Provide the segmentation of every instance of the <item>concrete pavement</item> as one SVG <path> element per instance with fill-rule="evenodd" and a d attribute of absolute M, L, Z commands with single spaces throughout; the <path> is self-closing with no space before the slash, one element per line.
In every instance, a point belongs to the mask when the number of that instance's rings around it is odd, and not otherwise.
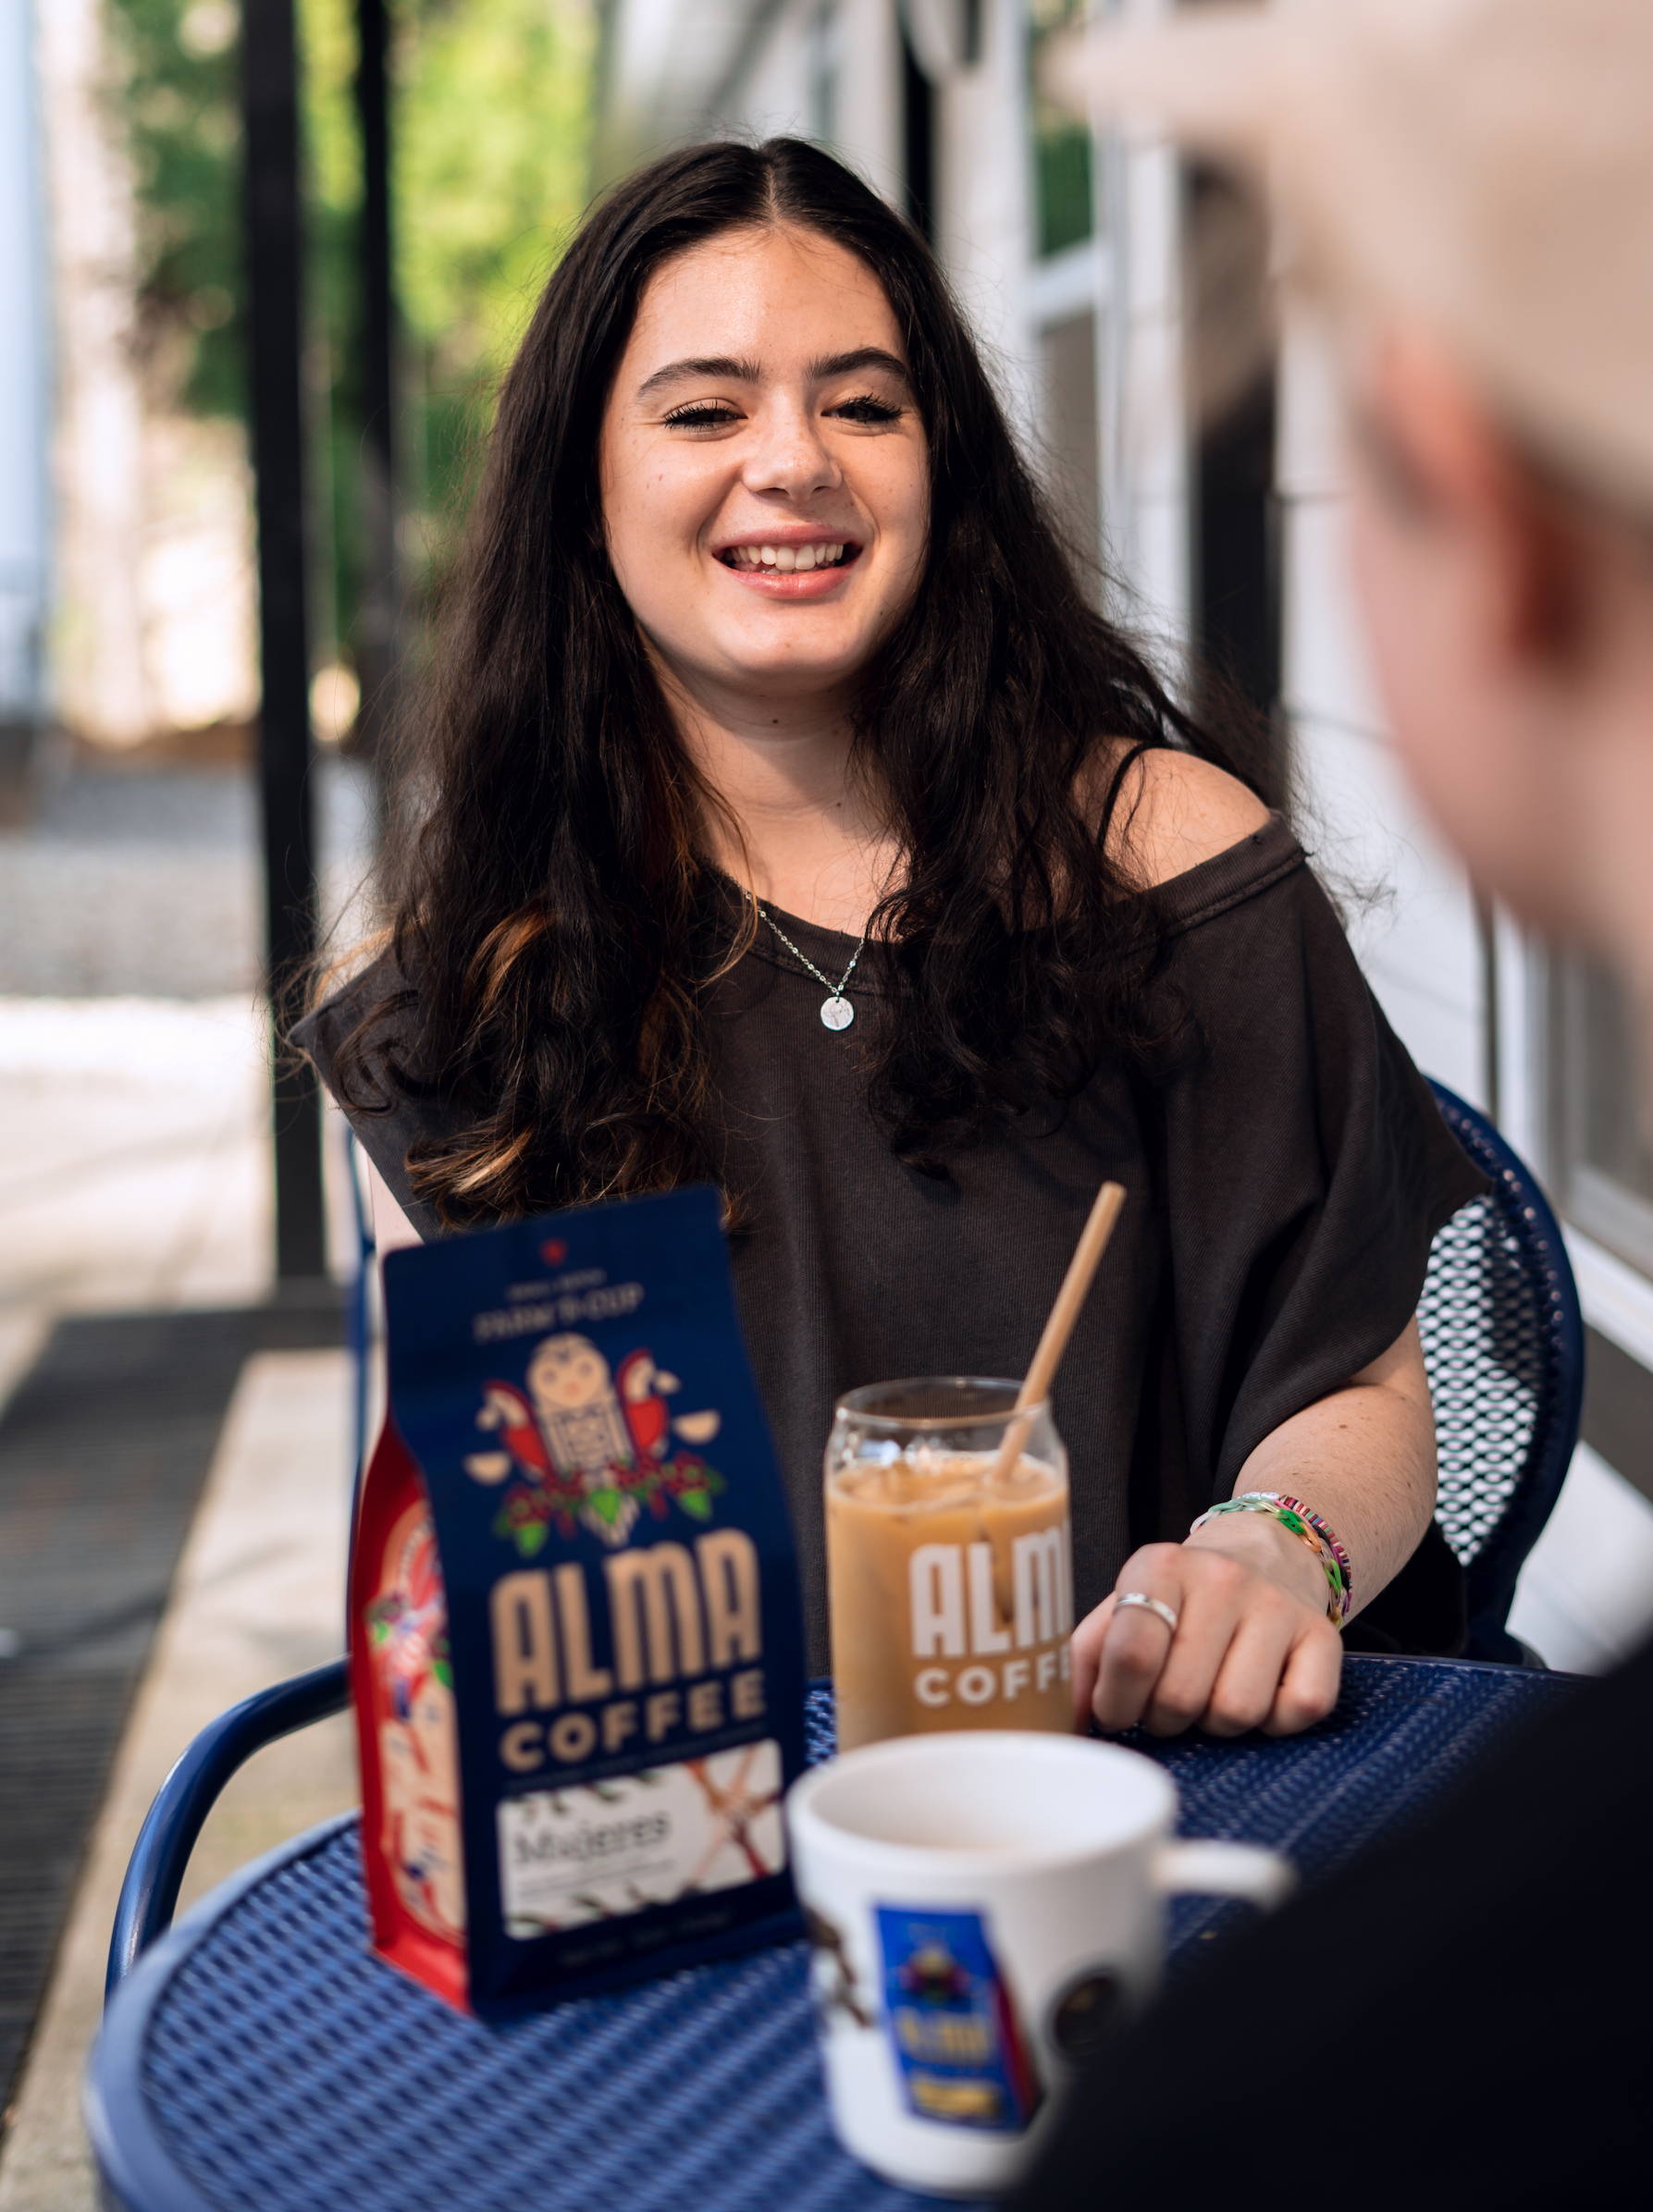
<path fill-rule="evenodd" d="M 0 1406 L 65 1317 L 258 1308 L 271 1292 L 266 1016 L 255 995 L 261 916 L 253 784 L 242 773 L 200 771 L 59 777 L 29 825 L 0 825 Z M 101 2010 L 104 1959 L 120 1873 L 154 1788 L 198 1727 L 247 1691 L 339 1653 L 351 1446 L 344 1356 L 340 1352 L 261 1353 L 242 1370 L 116 1761 L 0 2146 L 0 2212 L 94 2212 L 96 2192 L 79 2117 L 83 2058 Z M 355 1800 L 347 1733 L 338 1724 L 263 1753 L 227 1794 L 202 1840 L 186 1897 L 286 1835 Z M 342 907 L 364 867 L 368 795 L 359 772 L 331 761 L 317 768 L 326 908 Z M 329 1231 L 341 1268 L 351 1249 L 347 1196 L 333 1176 Z M 0 1669 L 6 1665 L 7 1578 L 19 1565 L 0 1555 Z"/>
<path fill-rule="evenodd" d="M 60 1316 L 257 1305 L 270 1290 L 265 1026 L 255 1000 L 223 996 L 204 1001 L 0 1000 L 0 1158 L 12 1163 L 0 1185 L 0 1382 L 21 1375 Z M 84 2058 L 101 2010 L 103 1963 L 119 1880 L 141 1819 L 166 1772 L 200 1726 L 246 1692 L 339 1653 L 351 1451 L 346 1361 L 340 1351 L 263 1354 L 244 1369 L 105 1798 L 0 2150 L 0 2212 L 93 2212 L 97 2198 L 78 2110 Z M 341 1727 L 266 1751 L 232 1788 L 204 1837 L 189 1886 L 191 1895 L 271 1843 L 355 1799 L 354 1767 Z M 350 1245 L 343 1186 L 332 1212 L 341 1263 Z M 5 1567 L 0 1564 L 0 1630 L 6 1626 Z"/>
<path fill-rule="evenodd" d="M 79 2109 L 84 2061 L 101 2016 L 105 1960 L 118 1887 L 137 1829 L 168 1768 L 199 1727 L 251 1690 L 337 1656 L 341 1649 L 349 1439 L 346 1360 L 340 1352 L 261 1354 L 245 1367 L 94 1834 L 16 2102 L 0 2168 L 0 2212 L 97 2212 L 97 2190 Z M 354 1753 L 343 1717 L 267 1749 L 236 1778 L 212 1816 L 192 1862 L 182 1906 L 264 1849 L 357 1800 Z"/>

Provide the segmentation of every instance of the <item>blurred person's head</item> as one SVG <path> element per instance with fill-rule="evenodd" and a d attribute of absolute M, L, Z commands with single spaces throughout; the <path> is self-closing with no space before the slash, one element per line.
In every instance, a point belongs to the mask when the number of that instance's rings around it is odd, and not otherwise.
<path fill-rule="evenodd" d="M 1537 441 L 1511 425 L 1474 376 L 1434 335 L 1384 320 L 1351 338 L 1352 543 L 1355 572 L 1382 692 L 1416 785 L 1477 880 L 1543 928 L 1587 941 L 1653 984 L 1653 494 L 1640 506 L 1545 456 Z"/>
<path fill-rule="evenodd" d="M 565 249 L 511 368 L 413 733 L 412 830 L 387 873 L 397 965 L 418 984 L 422 1075 L 475 1109 L 463 1129 L 412 1158 L 418 1190 L 455 1223 L 716 1175 L 705 1149 L 710 1061 L 705 1026 L 709 825 L 741 830 L 696 737 L 709 721 L 757 746 L 814 723 L 843 747 L 845 778 L 900 859 L 870 928 L 898 945 L 881 1028 L 869 1025 L 869 1097 L 899 1158 L 929 1172 L 1034 1097 L 1070 1096 L 1105 1052 L 1149 1050 L 1146 985 L 1158 928 L 1107 836 L 1129 750 L 1175 741 L 1257 780 L 1172 706 L 1146 662 L 1097 610 L 1098 579 L 1080 574 L 1015 438 L 933 254 L 918 232 L 853 173 L 814 146 L 782 139 L 698 145 L 650 163 L 598 202 Z M 358 1105 L 374 1100 L 373 1063 L 402 1002 L 392 993 L 346 1046 L 339 1075 Z M 739 911 L 747 943 L 758 924 L 749 895 Z"/>
<path fill-rule="evenodd" d="M 1203 7 L 1155 33 L 1097 35 L 1057 66 L 1106 112 L 1139 115 L 1267 172 L 1297 274 L 1326 312 L 1349 399 L 1355 565 L 1381 688 L 1418 785 L 1478 880 L 1541 925 L 1588 940 L 1653 978 L 1653 10 L 1637 0 L 1281 0 L 1272 8 Z"/>

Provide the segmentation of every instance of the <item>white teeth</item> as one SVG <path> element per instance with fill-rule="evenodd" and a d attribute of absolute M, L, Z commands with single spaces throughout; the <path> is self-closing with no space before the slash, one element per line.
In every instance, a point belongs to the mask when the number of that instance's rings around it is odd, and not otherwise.
<path fill-rule="evenodd" d="M 782 572 L 805 572 L 841 562 L 845 555 L 845 543 L 794 547 L 743 545 L 729 548 L 727 557 L 735 567 L 751 570 L 768 568 Z"/>

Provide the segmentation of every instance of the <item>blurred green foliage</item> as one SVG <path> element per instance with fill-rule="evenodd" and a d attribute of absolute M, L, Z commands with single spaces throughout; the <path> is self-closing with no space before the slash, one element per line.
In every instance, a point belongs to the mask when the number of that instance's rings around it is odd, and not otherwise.
<path fill-rule="evenodd" d="M 165 355 L 168 372 L 181 377 L 186 402 L 204 413 L 240 413 L 243 399 L 236 54 L 237 10 L 228 5 L 216 11 L 196 0 L 112 0 L 112 13 L 123 50 L 111 75 L 113 85 L 124 80 L 124 103 L 138 188 L 142 326 L 149 350 Z"/>
<path fill-rule="evenodd" d="M 1035 252 L 1043 258 L 1092 237 L 1094 224 L 1092 138 L 1089 126 L 1046 100 L 1037 86 L 1039 57 L 1048 38 L 1104 12 L 1095 0 L 1027 0 L 1028 61 L 1032 131 Z"/>
<path fill-rule="evenodd" d="M 405 536 L 439 566 L 448 521 L 491 412 L 493 388 L 586 194 L 594 28 L 589 0 L 393 0 L 392 188 L 399 302 L 403 320 L 402 492 L 413 527 Z M 138 179 L 142 326 L 154 372 L 190 411 L 239 417 L 245 407 L 238 58 L 239 6 L 234 0 L 108 0 L 121 51 L 116 74 Z M 356 571 L 360 313 L 355 264 L 362 175 L 353 94 L 356 41 L 352 0 L 298 0 L 304 74 L 308 315 L 317 424 L 317 511 L 330 522 L 331 631 L 348 636 Z"/>

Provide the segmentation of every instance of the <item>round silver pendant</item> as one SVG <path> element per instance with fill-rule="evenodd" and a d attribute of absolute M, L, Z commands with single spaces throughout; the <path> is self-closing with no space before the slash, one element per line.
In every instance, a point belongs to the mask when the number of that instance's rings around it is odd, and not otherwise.
<path fill-rule="evenodd" d="M 820 1021 L 829 1030 L 838 1032 L 847 1028 L 855 1019 L 854 1008 L 846 999 L 841 996 L 833 995 L 825 1000 L 820 1008 Z"/>

